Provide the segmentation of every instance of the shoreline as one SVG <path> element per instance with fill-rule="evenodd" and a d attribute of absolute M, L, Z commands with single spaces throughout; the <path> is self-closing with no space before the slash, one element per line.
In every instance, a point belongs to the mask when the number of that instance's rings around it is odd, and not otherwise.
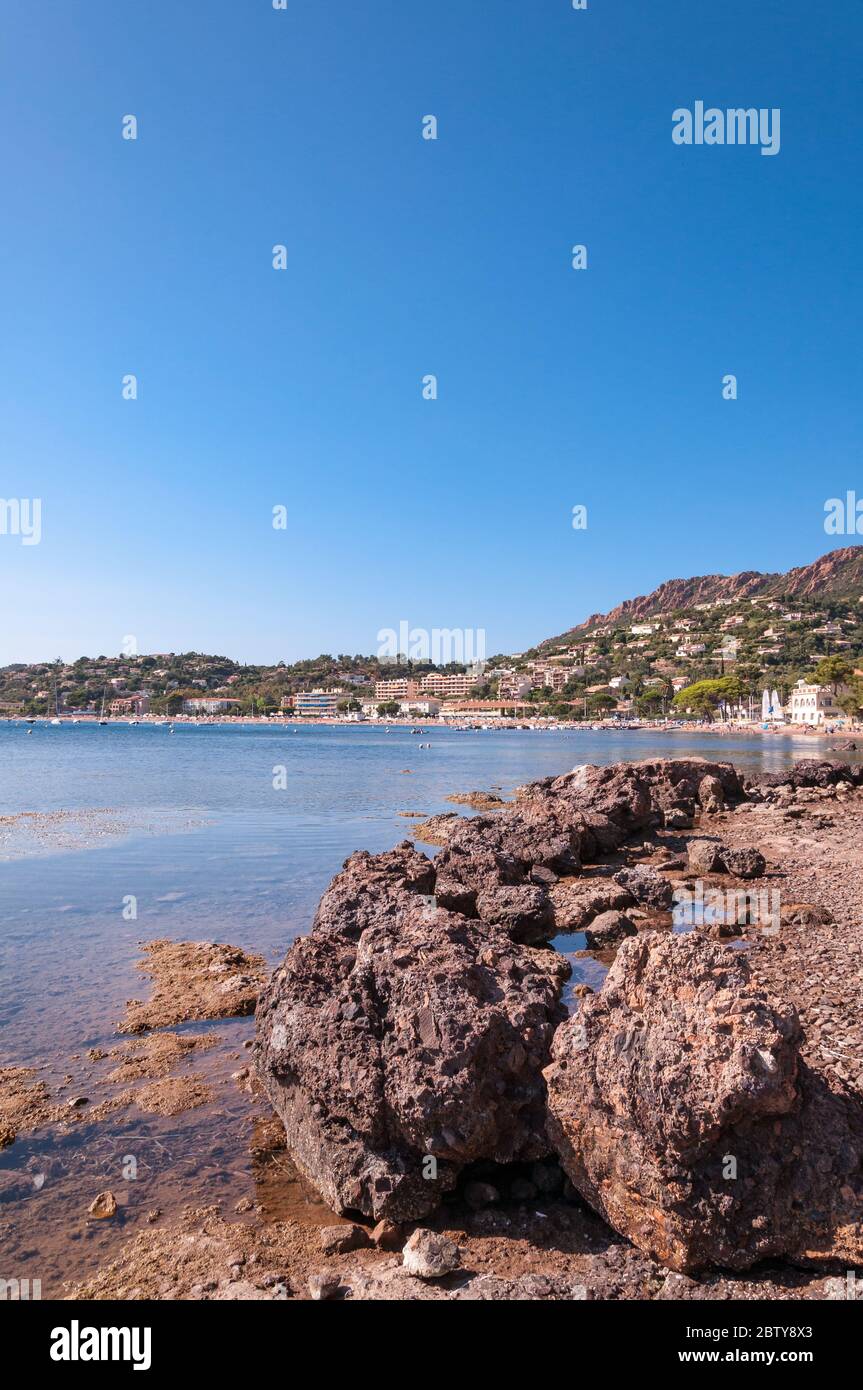
<path fill-rule="evenodd" d="M 552 719 L 514 720 L 497 719 L 459 723 L 429 719 L 422 721 L 406 718 L 363 720 L 315 718 L 284 718 L 277 716 L 249 716 L 224 718 L 181 715 L 173 716 L 144 716 L 136 720 L 120 717 L 108 717 L 103 721 L 87 716 L 60 716 L 58 721 L 47 716 L 1 716 L 0 724 L 35 727 L 166 727 L 248 727 L 354 729 L 400 728 L 428 735 L 446 729 L 458 732 L 501 731 L 620 733 L 685 734 L 711 734 L 718 737 L 745 735 L 756 736 L 786 736 L 843 740 L 863 738 L 863 723 L 837 729 L 797 724 L 777 724 L 764 727 L 760 723 L 674 722 L 557 721 Z"/>
<path fill-rule="evenodd" d="M 213 1022 L 226 1035 L 218 1047 L 206 1040 L 192 1053 L 196 1031 L 168 1039 L 180 1063 L 162 1089 L 193 1081 L 213 1091 L 206 1103 L 194 1096 L 193 1117 L 181 1122 L 198 1135 L 194 1173 L 183 1166 L 143 1173 L 141 1191 L 115 1183 L 122 1221 L 100 1223 L 88 1252 L 78 1252 L 70 1265 L 47 1208 L 38 1228 L 67 1296 L 81 1298 L 271 1299 L 344 1298 L 370 1300 L 511 1298 L 628 1300 L 703 1299 L 821 1300 L 835 1298 L 835 1270 L 829 1264 L 801 1265 L 792 1256 L 773 1254 L 751 1268 L 734 1272 L 721 1265 L 682 1274 L 651 1250 L 641 1248 L 562 1184 L 554 1160 L 464 1175 L 475 1182 L 417 1224 L 458 1245 L 464 1272 L 451 1281 L 424 1283 L 406 1275 L 398 1251 L 416 1222 L 407 1219 L 379 1244 L 368 1217 L 360 1225 L 329 1207 L 296 1166 L 250 1067 L 251 1024 L 243 1019 Z M 565 883 L 608 884 L 620 868 L 674 884 L 687 877 L 687 844 L 716 838 L 750 852 L 758 845 L 767 859 L 766 882 L 781 883 L 784 903 L 781 939 L 744 925 L 735 939 L 746 944 L 758 982 L 798 1008 L 806 1028 L 803 1057 L 830 1089 L 863 1093 L 858 985 L 841 967 L 857 946 L 860 885 L 842 883 L 837 870 L 863 842 L 863 791 L 832 787 L 775 790 L 770 783 L 738 804 L 702 806 L 694 825 L 684 830 L 639 830 Z M 216 1144 L 216 1113 L 227 1109 L 235 1125 L 255 1126 L 241 1173 L 211 1201 L 197 1175 L 200 1144 Z M 61 1104 L 64 1096 L 94 1095 L 93 1114 L 85 1103 L 63 1127 L 91 1124 L 89 1143 L 111 1147 L 111 1135 L 141 1126 L 134 1108 L 117 1120 L 104 1075 L 83 1071 L 46 1102 Z M 104 1178 L 60 1164 L 48 1172 L 66 1221 L 77 1231 L 88 1227 L 87 1204 Z M 21 1138 L 20 1157 L 40 1174 L 47 1171 L 49 1147 L 44 1120 Z M 10 1214 L 33 1196 L 32 1181 L 6 1168 Z M 95 1067 L 129 1056 L 137 1068 L 141 1058 L 121 1032 L 118 1058 L 106 1046 L 91 1055 Z M 655 913 L 628 907 L 639 933 L 657 932 Z M 709 952 L 720 943 L 705 924 L 693 927 Z M 167 1140 L 171 1108 L 152 1130 Z M 194 1077 L 178 1052 L 184 1036 Z M 832 909 L 826 918 L 813 916 L 817 902 Z M 17 1233 L 17 1249 L 26 1241 L 23 1222 Z M 37 1085 L 36 1074 L 15 1083 Z M 321 1279 L 332 1292 L 316 1292 Z M 179 1022 L 180 1030 L 204 1026 Z"/>

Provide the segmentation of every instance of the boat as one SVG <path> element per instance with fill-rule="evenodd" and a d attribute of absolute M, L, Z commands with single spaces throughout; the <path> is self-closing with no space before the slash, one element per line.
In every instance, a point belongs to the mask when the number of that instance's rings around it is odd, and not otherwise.
<path fill-rule="evenodd" d="M 103 726 L 107 725 L 108 721 L 104 716 L 105 714 L 105 693 L 103 692 L 102 700 L 99 719 L 99 725 Z"/>
<path fill-rule="evenodd" d="M 55 716 L 50 719 L 50 724 L 58 727 L 61 723 L 59 716 L 59 699 L 56 675 L 55 674 L 54 678 Z"/>

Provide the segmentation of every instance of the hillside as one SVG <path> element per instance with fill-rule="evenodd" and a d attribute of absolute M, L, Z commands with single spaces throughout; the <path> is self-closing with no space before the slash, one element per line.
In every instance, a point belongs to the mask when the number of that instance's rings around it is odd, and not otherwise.
<path fill-rule="evenodd" d="M 858 598 L 863 591 L 863 544 L 833 550 L 809 565 L 795 568 L 783 574 L 746 571 L 730 576 L 716 574 L 667 581 L 649 594 L 626 600 L 606 614 L 595 614 L 563 634 L 543 641 L 536 650 L 542 651 L 582 637 L 598 626 L 613 626 L 696 607 L 700 604 L 734 601 L 757 597 L 840 598 Z"/>

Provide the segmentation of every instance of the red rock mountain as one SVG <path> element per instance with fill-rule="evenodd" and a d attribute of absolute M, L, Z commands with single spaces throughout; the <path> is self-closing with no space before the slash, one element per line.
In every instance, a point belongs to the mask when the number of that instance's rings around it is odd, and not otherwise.
<path fill-rule="evenodd" d="M 606 614 L 595 614 L 567 632 L 540 644 L 542 648 L 557 645 L 596 626 L 642 620 L 648 617 L 723 599 L 740 599 L 758 596 L 775 597 L 814 596 L 855 597 L 863 593 L 863 544 L 833 550 L 809 565 L 795 568 L 783 574 L 746 571 L 730 576 L 717 574 L 666 581 L 650 594 L 626 600 Z"/>

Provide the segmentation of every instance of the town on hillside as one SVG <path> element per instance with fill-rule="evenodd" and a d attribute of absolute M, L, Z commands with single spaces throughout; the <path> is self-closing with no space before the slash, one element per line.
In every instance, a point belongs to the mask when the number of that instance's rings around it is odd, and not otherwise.
<path fill-rule="evenodd" d="M 83 657 L 72 663 L 15 664 L 0 669 L 0 718 L 285 718 L 355 722 L 382 719 L 435 720 L 454 723 L 638 723 L 694 720 L 755 725 L 783 724 L 819 727 L 848 724 L 863 711 L 863 607 L 859 596 L 760 596 L 717 598 L 630 621 L 601 619 L 521 654 L 497 656 L 472 667 L 343 655 L 268 666 L 241 665 L 227 658 L 195 653 Z"/>

